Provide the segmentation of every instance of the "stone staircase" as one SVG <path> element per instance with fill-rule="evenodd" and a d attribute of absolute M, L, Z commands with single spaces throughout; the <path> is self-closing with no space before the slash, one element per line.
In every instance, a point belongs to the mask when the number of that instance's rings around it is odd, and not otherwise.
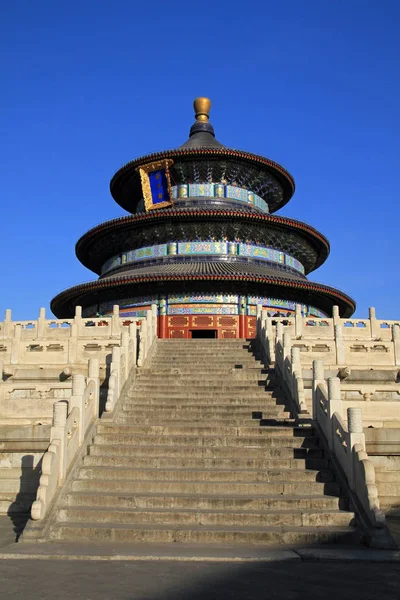
<path fill-rule="evenodd" d="M 141 369 L 124 398 L 114 422 L 100 422 L 88 453 L 73 480 L 59 502 L 49 530 L 49 537 L 54 540 L 108 540 L 116 542 L 171 542 L 231 544 L 297 544 L 329 542 L 357 542 L 359 533 L 350 525 L 355 515 L 346 510 L 347 505 L 311 426 L 295 426 L 272 370 L 264 368 L 250 343 L 240 340 L 158 340 L 158 346 L 150 364 Z"/>

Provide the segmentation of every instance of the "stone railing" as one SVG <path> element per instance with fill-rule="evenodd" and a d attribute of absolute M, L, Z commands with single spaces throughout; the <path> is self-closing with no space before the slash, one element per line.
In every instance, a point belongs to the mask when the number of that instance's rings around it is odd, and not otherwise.
<path fill-rule="evenodd" d="M 365 436 L 363 432 L 362 409 L 358 408 L 347 408 L 347 424 L 344 419 L 339 377 L 331 377 L 325 380 L 323 361 L 316 360 L 313 364 L 313 407 L 314 421 L 326 444 L 333 460 L 339 468 L 342 476 L 345 480 L 354 503 L 358 509 L 357 513 L 369 544 L 379 547 L 391 547 L 390 537 L 387 531 L 385 516 L 380 507 L 375 477 L 374 465 L 366 453 Z"/>
<path fill-rule="evenodd" d="M 374 308 L 369 309 L 370 314 L 369 319 L 341 319 L 338 315 L 338 309 L 334 306 L 334 315 L 331 319 L 303 317 L 298 306 L 294 317 L 279 318 L 269 317 L 266 311 L 257 306 L 257 326 L 258 336 L 262 341 L 266 359 L 271 362 L 275 362 L 274 349 L 278 328 L 283 327 L 282 331 L 290 334 L 293 340 L 293 346 L 299 348 L 302 366 L 307 365 L 311 368 L 313 360 L 323 358 L 325 365 L 363 367 L 376 366 L 387 368 L 400 365 L 400 322 L 376 320 Z"/>
<path fill-rule="evenodd" d="M 117 401 L 121 394 L 124 385 L 127 380 L 130 372 L 134 378 L 134 372 L 132 372 L 132 367 L 142 367 L 147 358 L 154 349 L 157 338 L 157 318 L 156 305 L 152 305 L 152 310 L 148 310 L 145 319 L 141 321 L 140 328 L 133 324 L 129 325 L 129 334 L 123 333 L 121 337 L 121 347 L 113 347 L 107 399 L 105 410 L 109 413 L 114 411 Z"/>
<path fill-rule="evenodd" d="M 326 365 L 334 365 L 345 366 L 349 364 L 361 367 L 376 366 L 387 367 L 400 366 L 400 321 L 386 321 L 376 319 L 375 309 L 369 308 L 369 319 L 340 319 L 338 311 L 338 307 L 334 307 L 333 318 L 318 318 L 302 317 L 299 305 L 294 316 L 282 318 L 269 317 L 266 312 L 259 305 L 257 309 L 258 331 L 262 338 L 269 361 L 274 362 L 275 358 L 273 352 L 278 327 L 282 327 L 284 332 L 289 332 L 292 337 L 294 347 L 299 348 L 301 364 L 311 366 L 314 359 L 323 358 Z"/>
<path fill-rule="evenodd" d="M 0 323 L 0 354 L 3 364 L 15 365 L 60 364 L 87 364 L 88 354 L 95 354 L 100 361 L 109 353 L 116 340 L 119 340 L 123 331 L 127 331 L 131 324 L 140 324 L 142 318 L 125 318 L 119 316 L 119 308 L 116 304 L 113 309 L 113 315 L 109 317 L 83 318 L 81 306 L 76 307 L 75 317 L 71 319 L 60 320 L 54 319 L 46 319 L 44 308 L 40 309 L 40 315 L 37 320 L 29 321 L 11 321 L 11 311 L 7 310 L 5 320 Z"/>
<path fill-rule="evenodd" d="M 42 520 L 74 465 L 79 452 L 90 442 L 92 430 L 99 416 L 99 393 L 100 385 L 98 359 L 89 359 L 88 378 L 81 374 L 73 375 L 71 400 L 56 402 L 53 406 L 53 420 L 50 437 L 50 444 L 42 462 L 42 472 L 35 502 L 32 504 L 31 515 L 33 520 Z M 130 376 L 134 377 L 136 367 L 140 367 L 154 349 L 157 336 L 157 325 L 156 308 L 154 304 L 138 327 L 135 323 L 130 323 L 128 331 L 122 331 L 120 345 L 113 347 L 108 380 L 108 392 L 104 416 L 115 414 L 116 405 L 123 392 L 124 386 Z"/>
<path fill-rule="evenodd" d="M 283 383 L 289 396 L 294 404 L 297 414 L 304 414 L 308 413 L 307 403 L 305 397 L 301 363 L 300 360 L 300 349 L 291 347 L 291 337 L 289 332 L 284 333 L 282 337 L 282 329 L 279 325 L 275 346 L 275 368 Z"/>
<path fill-rule="evenodd" d="M 361 365 L 357 351 L 353 355 L 344 353 L 343 338 L 340 333 L 334 340 L 306 340 L 294 337 L 295 329 L 279 320 L 274 326 L 271 318 L 258 306 L 257 327 L 257 340 L 264 360 L 269 364 L 274 364 L 298 415 L 308 411 L 314 417 L 312 402 L 312 361 L 323 359 L 325 370 L 329 376 L 339 376 L 341 380 L 341 387 L 344 410 L 351 407 L 363 408 L 365 427 L 372 425 L 375 427 L 392 426 L 395 421 L 400 422 L 400 412 L 399 407 L 400 397 L 399 368 L 393 364 L 393 354 L 386 354 L 386 361 L 377 364 L 374 360 L 375 353 L 366 355 L 370 360 L 364 357 Z M 400 328 L 395 322 L 392 326 L 392 336 L 396 341 Z M 338 349 L 343 354 L 341 362 L 337 363 Z M 385 345 L 395 346 L 395 342 L 385 342 Z M 333 348 L 331 353 L 325 351 L 329 345 Z M 375 344 L 377 343 L 369 341 L 364 343 Z M 355 341 L 346 343 L 353 345 Z M 349 362 L 344 362 L 349 357 Z M 314 352 L 310 351 L 311 346 Z"/>
<path fill-rule="evenodd" d="M 83 375 L 73 375 L 72 394 L 70 402 L 62 401 L 53 404 L 53 420 L 50 437 L 50 444 L 42 460 L 42 472 L 36 497 L 31 509 L 31 516 L 33 520 L 43 519 L 57 492 L 64 481 L 78 451 L 82 445 L 87 433 L 99 416 L 99 364 L 97 359 L 89 359 L 88 378 Z"/>
<path fill-rule="evenodd" d="M 286 392 L 294 405 L 295 411 L 299 414 L 306 414 L 309 412 L 306 401 L 300 356 L 300 349 L 292 347 L 291 335 L 289 330 L 284 332 L 284 325 L 279 321 L 276 327 L 276 334 L 272 329 L 272 324 L 270 319 L 266 318 L 266 313 L 257 306 L 257 331 L 256 336 L 260 351 L 265 362 L 269 364 L 274 363 L 276 370 Z"/>

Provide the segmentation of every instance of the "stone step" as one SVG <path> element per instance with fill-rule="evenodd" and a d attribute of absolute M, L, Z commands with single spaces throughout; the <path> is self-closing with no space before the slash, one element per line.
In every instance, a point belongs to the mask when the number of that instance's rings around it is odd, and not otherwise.
<path fill-rule="evenodd" d="M 317 438 L 299 438 L 285 436 L 275 437 L 260 436 L 254 437 L 236 436 L 238 437 L 218 436 L 218 435 L 203 437 L 199 437 L 195 434 L 191 435 L 148 435 L 133 434 L 133 435 L 97 433 L 93 439 L 96 444 L 124 445 L 135 446 L 153 446 L 158 445 L 183 446 L 216 447 L 221 446 L 235 448 L 281 447 L 294 448 L 318 448 L 318 442 Z"/>
<path fill-rule="evenodd" d="M 215 351 L 220 351 L 229 348 L 237 348 L 241 350 L 257 349 L 257 343 L 253 340 L 246 340 L 235 338 L 223 340 L 197 338 L 199 339 L 166 340 L 168 343 L 161 343 L 160 339 L 157 344 L 157 351 L 174 348 L 174 351 L 181 350 L 187 348 L 189 352 L 192 349 L 212 349 Z"/>
<path fill-rule="evenodd" d="M 22 480 L 19 478 L 11 478 L 7 479 L 3 477 L 0 482 L 0 489 L 2 493 L 11 493 L 15 494 L 24 493 L 35 493 L 37 489 L 38 485 L 38 478 L 34 479 Z"/>
<path fill-rule="evenodd" d="M 250 511 L 211 511 L 158 509 L 139 509 L 131 510 L 127 509 L 117 510 L 113 508 L 108 509 L 73 507 L 64 507 L 57 510 L 57 519 L 59 523 L 65 523 L 72 522 L 76 523 L 123 524 L 129 525 L 140 524 L 154 524 L 167 526 L 174 525 L 231 526 L 282 526 L 286 527 L 293 526 L 299 527 L 304 526 L 308 527 L 341 526 L 349 525 L 354 517 L 354 513 L 336 510 L 310 511 L 275 511 L 262 512 Z"/>
<path fill-rule="evenodd" d="M 107 444 L 97 443 L 89 446 L 89 455 L 113 456 L 136 457 L 164 457 L 168 458 L 172 457 L 179 458 L 183 457 L 192 458 L 238 458 L 238 451 L 236 447 L 228 446 L 201 446 L 203 445 L 194 446 L 186 445 L 180 446 L 156 444 L 134 446 L 129 444 L 123 445 L 119 445 L 113 444 L 112 440 Z M 242 448 L 240 452 L 240 458 L 263 459 L 296 459 L 307 460 L 324 458 L 324 451 L 319 448 L 298 448 L 294 449 L 292 446 L 284 447 L 280 446 L 276 447 L 255 446 L 247 448 Z"/>
<path fill-rule="evenodd" d="M 136 376 L 147 375 L 152 372 L 159 375 L 164 373 L 168 375 L 175 374 L 180 371 L 190 374 L 198 372 L 208 372 L 208 375 L 221 374 L 226 375 L 231 372 L 239 372 L 260 373 L 263 377 L 267 377 L 276 381 L 276 374 L 272 372 L 259 360 L 249 357 L 240 357 L 228 356 L 222 357 L 221 361 L 216 362 L 215 356 L 210 356 L 208 360 L 198 357 L 189 357 L 185 354 L 180 357 L 168 358 L 162 358 L 158 357 L 148 368 L 141 368 L 136 371 Z"/>
<path fill-rule="evenodd" d="M 228 372 L 222 373 L 187 373 L 180 369 L 176 369 L 180 373 L 161 373 L 147 374 L 139 373 L 135 380 L 135 385 L 159 383 L 165 382 L 171 385 L 177 382 L 186 382 L 193 384 L 206 380 L 210 385 L 212 381 L 217 384 L 221 382 L 221 378 L 229 378 L 230 382 L 234 381 L 239 382 L 247 381 L 251 382 L 260 381 L 271 384 L 271 380 L 267 376 L 262 374 L 260 371 L 252 372 L 242 369 L 233 369 Z"/>
<path fill-rule="evenodd" d="M 214 404 L 209 403 L 199 404 L 196 402 L 183 402 L 179 399 L 174 403 L 161 402 L 159 398 L 152 402 L 146 399 L 138 398 L 137 400 L 131 399 L 123 404 L 120 409 L 120 416 L 134 416 L 141 414 L 147 418 L 153 416 L 159 415 L 162 417 L 169 415 L 183 416 L 182 418 L 193 416 L 206 419 L 208 417 L 201 415 L 214 415 L 208 418 L 216 419 L 237 418 L 261 420 L 261 418 L 276 418 L 279 414 L 284 418 L 288 418 L 289 412 L 285 405 L 272 402 L 265 403 L 261 402 L 255 402 L 248 404 Z"/>
<path fill-rule="evenodd" d="M 19 467 L 4 467 L 0 468 L 0 488 L 1 486 L 1 482 L 5 479 L 16 479 L 23 482 L 30 481 L 38 481 L 40 476 L 40 472 L 36 469 L 31 468 L 27 467 Z"/>
<path fill-rule="evenodd" d="M 256 358 L 250 355 L 246 356 L 226 356 L 216 357 L 215 354 L 210 354 L 208 358 L 201 356 L 189 356 L 186 354 L 171 356 L 158 356 L 152 360 L 151 368 L 155 369 L 169 367 L 175 367 L 179 368 L 179 365 L 193 367 L 197 366 L 204 369 L 207 367 L 214 368 L 217 364 L 217 368 L 225 368 L 230 365 L 231 369 L 237 365 L 258 367 L 259 368 L 265 368 L 264 364 L 260 358 L 261 357 Z"/>
<path fill-rule="evenodd" d="M 133 393 L 127 393 L 124 405 L 135 404 L 145 404 L 147 403 L 170 406 L 174 402 L 183 406 L 195 406 L 220 405 L 233 406 L 237 405 L 244 406 L 252 406 L 256 403 L 260 406 L 286 406 L 285 398 L 274 398 L 266 393 L 251 393 L 235 396 L 232 394 L 205 395 L 201 393 L 186 393 L 182 391 L 180 394 L 174 392 L 169 394 L 160 392 L 156 393 L 144 393 L 136 391 Z"/>
<path fill-rule="evenodd" d="M 171 426 L 185 428 L 191 426 L 199 426 L 204 425 L 208 427 L 213 426 L 224 428 L 240 428 L 251 429 L 263 427 L 270 425 L 274 421 L 283 423 L 285 418 L 283 415 L 287 414 L 286 421 L 289 425 L 294 421 L 289 417 L 289 413 L 279 413 L 271 414 L 269 418 L 260 420 L 239 418 L 235 419 L 211 418 L 207 419 L 193 415 L 180 420 L 179 415 L 167 416 L 156 413 L 150 417 L 136 416 L 134 409 L 130 413 L 126 414 L 122 412 L 116 417 L 115 424 L 123 426 L 158 426 L 156 427 Z"/>
<path fill-rule="evenodd" d="M 51 539 L 97 541 L 163 543 L 184 543 L 221 544 L 225 543 L 236 544 L 293 545 L 297 544 L 306 545 L 322 543 L 359 543 L 359 534 L 350 527 L 328 527 L 324 528 L 306 527 L 260 527 L 251 527 L 185 526 L 174 527 L 137 525 L 86 525 L 78 523 L 70 523 L 68 524 L 57 524 L 51 530 L 50 535 Z"/>
<path fill-rule="evenodd" d="M 24 492 L 24 493 L 12 491 L 6 491 L 3 489 L 1 489 L 0 494 L 0 515 L 14 514 L 25 513 L 29 510 L 32 504 L 36 497 L 36 493 L 32 492 Z"/>
<path fill-rule="evenodd" d="M 387 482 L 376 482 L 379 497 L 384 496 L 397 498 L 397 503 L 400 504 L 400 485 L 398 481 L 393 482 L 392 480 Z"/>
<path fill-rule="evenodd" d="M 291 469 L 270 469 L 266 470 L 250 469 L 230 469 L 226 470 L 214 468 L 213 469 L 177 468 L 172 469 L 164 468 L 146 468 L 140 469 L 136 467 L 132 468 L 116 467 L 111 468 L 102 466 L 96 467 L 84 466 L 79 469 L 79 479 L 89 479 L 142 481 L 165 482 L 191 482 L 244 483 L 305 482 L 317 482 L 322 483 L 334 481 L 333 471 L 326 469 L 318 471 Z"/>
<path fill-rule="evenodd" d="M 368 455 L 370 460 L 372 461 L 375 467 L 376 473 L 379 469 L 379 471 L 386 470 L 391 471 L 396 470 L 400 470 L 400 455 L 379 456 L 373 455 Z"/>
<path fill-rule="evenodd" d="M 284 437 L 290 439 L 299 437 L 302 438 L 311 438 L 315 439 L 315 433 L 312 428 L 302 427 L 298 427 L 261 426 L 257 423 L 250 427 L 241 427 L 217 425 L 211 426 L 188 423 L 181 426 L 176 426 L 172 421 L 170 424 L 150 425 L 120 425 L 113 423 L 100 423 L 97 428 L 97 434 L 103 434 L 101 433 L 120 435 L 177 436 L 202 436 L 203 438 L 211 436 L 221 436 L 225 435 L 232 438 L 241 437 L 254 436 L 255 440 L 258 436 L 267 436 L 271 439 L 280 437 Z"/>
<path fill-rule="evenodd" d="M 220 468 L 243 469 L 247 468 L 252 469 L 289 469 L 301 471 L 305 469 L 316 470 L 326 469 L 330 467 L 328 459 L 299 459 L 287 458 L 283 459 L 273 458 L 258 458 L 228 457 L 209 458 L 201 457 L 147 456 L 143 457 L 133 456 L 111 456 L 107 454 L 97 453 L 88 455 L 83 458 L 83 464 L 86 466 L 109 467 L 133 467 L 137 469 L 146 468 L 151 468 L 155 469 L 164 468 L 188 468 L 201 469 Z"/>
<path fill-rule="evenodd" d="M 139 401 L 142 399 L 132 400 L 123 402 L 120 414 L 141 414 L 145 415 L 157 414 L 206 415 L 211 414 L 216 418 L 225 418 L 229 416 L 233 418 L 242 415 L 247 418 L 251 416 L 255 418 L 278 414 L 280 413 L 285 414 L 285 406 L 271 402 L 267 403 L 255 403 L 247 405 L 239 404 L 221 404 L 223 403 L 213 404 L 181 403 L 180 401 L 164 403 L 146 403 Z"/>
<path fill-rule="evenodd" d="M 150 494 L 154 493 L 173 494 L 205 494 L 226 495 L 261 494 L 274 495 L 278 494 L 289 495 L 340 495 L 340 486 L 335 482 L 286 482 L 282 481 L 272 482 L 245 482 L 193 481 L 173 481 L 129 480 L 113 478 L 107 479 L 102 475 L 94 479 L 77 479 L 72 482 L 72 491 L 96 491 L 100 493 L 118 490 L 121 493 L 143 493 Z"/>
<path fill-rule="evenodd" d="M 153 494 L 149 495 L 137 493 L 127 494 L 112 491 L 108 493 L 84 492 L 68 492 L 63 499 L 63 506 L 96 508 L 121 510 L 122 509 L 143 509 L 212 510 L 267 511 L 272 510 L 295 511 L 328 510 L 347 509 L 347 501 L 336 496 L 318 495 L 309 496 L 255 495 L 248 496 L 232 495 L 227 496 L 175 494 Z"/>
<path fill-rule="evenodd" d="M 193 407 L 189 409 L 176 405 L 172 408 L 149 406 L 135 404 L 133 405 L 123 406 L 116 418 L 131 419 L 150 419 L 158 419 L 162 421 L 166 419 L 175 419 L 180 421 L 191 420 L 210 420 L 215 421 L 238 420 L 245 425 L 245 421 L 251 420 L 256 422 L 272 418 L 290 419 L 290 413 L 284 410 L 282 406 L 271 407 L 267 410 L 256 410 L 238 407 L 227 406 L 222 409 L 216 410 L 212 407 Z"/>
<path fill-rule="evenodd" d="M 214 362 L 211 366 L 203 367 L 195 362 L 192 364 L 188 364 L 181 366 L 175 364 L 172 366 L 167 362 L 160 364 L 157 368 L 155 365 L 142 367 L 136 371 L 135 377 L 149 376 L 153 373 L 157 376 L 166 374 L 169 375 L 176 373 L 177 370 L 187 375 L 218 375 L 226 376 L 233 372 L 258 373 L 268 378 L 272 381 L 276 381 L 276 374 L 268 368 L 258 365 L 254 362 L 249 362 L 244 365 L 239 363 L 237 366 L 227 363 L 222 366 L 218 363 Z"/>
<path fill-rule="evenodd" d="M 201 354 L 209 352 L 217 356 L 221 353 L 226 352 L 235 352 L 245 354 L 256 354 L 260 352 L 260 347 L 256 344 L 250 344 L 242 346 L 238 344 L 212 345 L 201 344 L 193 345 L 188 344 L 180 346 L 178 345 L 173 346 L 163 345 L 157 345 L 155 356 L 159 353 L 169 353 L 173 355 L 176 353 L 181 353 L 186 351 L 189 354 Z"/>
<path fill-rule="evenodd" d="M 199 346 L 217 347 L 220 348 L 226 346 L 226 347 L 235 346 L 246 348 L 250 347 L 257 346 L 254 339 L 229 338 L 225 339 L 205 338 L 197 338 L 192 339 L 161 339 L 157 341 L 157 349 L 164 347 L 170 348 L 175 347 L 187 347 L 187 348 Z"/>
<path fill-rule="evenodd" d="M 400 501 L 400 471 L 394 470 L 382 470 L 376 469 L 375 474 L 375 479 L 377 483 L 398 483 L 399 503 Z"/>
<path fill-rule="evenodd" d="M 180 349 L 176 349 L 171 352 L 171 351 L 161 349 L 156 352 L 151 361 L 152 365 L 162 362 L 179 361 L 177 360 L 184 359 L 202 362 L 206 362 L 214 360 L 213 364 L 215 364 L 217 358 L 219 363 L 221 361 L 232 360 L 261 361 L 262 357 L 260 353 L 256 353 L 246 350 L 232 348 L 230 349 L 220 349 L 216 354 L 216 351 L 212 349 L 198 349 L 197 351 Z"/>
<path fill-rule="evenodd" d="M 186 393 L 196 392 L 201 391 L 203 395 L 206 393 L 212 393 L 216 394 L 226 392 L 231 394 L 242 393 L 246 393 L 256 391 L 265 391 L 267 388 L 265 381 L 256 382 L 252 385 L 248 384 L 243 381 L 235 381 L 231 380 L 222 384 L 218 385 L 217 381 L 213 382 L 201 380 L 187 382 L 179 380 L 167 384 L 161 381 L 154 381 L 150 383 L 142 383 L 138 380 L 132 389 L 137 392 L 149 392 L 159 391 L 166 395 L 184 389 Z"/>
<path fill-rule="evenodd" d="M 255 340 L 251 339 L 235 338 L 228 338 L 224 339 L 218 338 L 201 338 L 185 339 L 173 338 L 169 339 L 165 338 L 157 339 L 157 346 L 160 347 L 164 346 L 168 347 L 177 346 L 185 346 L 208 345 L 221 346 L 236 345 L 240 346 L 242 345 L 247 347 L 255 344 Z"/>
<path fill-rule="evenodd" d="M 188 391 L 191 390 L 197 393 L 206 391 L 209 392 L 215 392 L 218 388 L 222 394 L 237 394 L 241 392 L 252 393 L 268 392 L 271 394 L 283 393 L 271 386 L 265 381 L 237 379 L 233 381 L 231 376 L 228 377 L 222 378 L 224 382 L 222 386 L 218 384 L 218 380 L 210 381 L 199 378 L 196 380 L 188 381 L 176 379 L 163 385 L 163 379 L 155 380 L 151 382 L 143 382 L 139 379 L 132 384 L 127 391 L 140 390 L 144 391 L 148 390 L 153 392 L 158 390 L 165 394 L 180 392 L 182 388 Z"/>
<path fill-rule="evenodd" d="M 28 454 L 40 452 L 43 454 L 47 449 L 49 445 L 50 433 L 50 425 L 49 427 L 49 436 L 44 439 L 36 439 L 34 440 L 21 438 L 21 439 L 14 438 L 12 439 L 0 439 L 0 445 L 2 454 L 7 453 L 16 452 L 20 454 L 23 453 L 25 457 Z"/>
<path fill-rule="evenodd" d="M 41 460 L 44 452 L 31 453 L 27 456 L 26 452 L 19 452 L 15 451 L 11 452 L 6 452 L 0 451 L 0 468 L 10 468 L 8 467 L 17 468 L 33 468 L 37 467 Z"/>

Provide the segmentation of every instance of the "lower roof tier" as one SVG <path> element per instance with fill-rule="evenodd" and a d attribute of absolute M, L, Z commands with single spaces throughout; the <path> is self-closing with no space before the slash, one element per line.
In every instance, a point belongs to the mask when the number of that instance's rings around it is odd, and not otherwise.
<path fill-rule="evenodd" d="M 121 253 L 152 245 L 172 242 L 209 241 L 214 240 L 251 243 L 276 249 L 291 256 L 303 265 L 307 274 L 324 263 L 329 253 L 329 242 L 324 236 L 311 226 L 295 220 L 275 215 L 250 213 L 238 210 L 179 209 L 163 209 L 124 217 L 105 222 L 90 230 L 79 239 L 76 246 L 76 254 L 81 263 L 95 273 L 100 274 L 104 264 L 113 257 Z"/>
<path fill-rule="evenodd" d="M 355 309 L 355 303 L 351 298 L 339 290 L 320 284 L 311 282 L 295 274 L 277 275 L 274 269 L 269 270 L 256 264 L 246 266 L 245 272 L 241 263 L 221 262 L 189 262 L 158 265 L 144 269 L 134 269 L 95 281 L 72 287 L 58 294 L 51 302 L 51 309 L 58 318 L 72 318 L 77 305 L 85 307 L 111 300 L 118 304 L 120 299 L 138 295 L 193 292 L 232 293 L 279 298 L 313 306 L 330 316 L 333 305 L 338 305 L 341 317 L 350 317 Z"/>

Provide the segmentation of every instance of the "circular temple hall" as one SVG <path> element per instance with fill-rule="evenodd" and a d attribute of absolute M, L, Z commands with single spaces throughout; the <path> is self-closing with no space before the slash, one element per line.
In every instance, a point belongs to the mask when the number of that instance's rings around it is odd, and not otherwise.
<path fill-rule="evenodd" d="M 159 338 L 213 337 L 218 338 L 253 338 L 256 332 L 256 306 L 261 304 L 270 316 L 290 317 L 299 304 L 303 315 L 318 318 L 331 316 L 333 306 L 338 305 L 341 317 L 350 317 L 355 309 L 355 302 L 341 291 L 309 280 L 307 276 L 327 260 L 330 244 L 322 234 L 308 224 L 274 214 L 292 199 L 295 188 L 294 179 L 283 167 L 268 158 L 226 147 L 216 139 L 209 117 L 211 102 L 206 98 L 197 98 L 194 103 L 196 120 L 190 130 L 189 139 L 179 148 L 147 155 L 129 162 L 113 176 L 110 185 L 112 197 L 130 215 L 103 223 L 84 234 L 76 243 L 76 254 L 81 263 L 99 276 L 97 280 L 72 287 L 60 293 L 52 300 L 51 309 L 58 318 L 71 318 L 79 304 L 85 317 L 108 316 L 118 304 L 121 316 L 132 320 L 144 316 L 153 303 L 157 305 Z"/>

